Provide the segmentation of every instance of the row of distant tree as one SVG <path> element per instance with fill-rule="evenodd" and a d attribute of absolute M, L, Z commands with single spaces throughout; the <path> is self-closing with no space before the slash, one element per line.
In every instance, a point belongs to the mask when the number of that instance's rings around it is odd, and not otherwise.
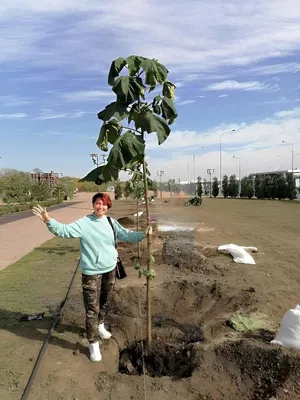
<path fill-rule="evenodd" d="M 287 199 L 294 200 L 298 194 L 295 185 L 295 181 L 292 173 L 283 174 L 278 172 L 278 174 L 266 175 L 258 175 L 254 178 L 250 176 L 243 177 L 240 183 L 235 174 L 229 177 L 225 175 L 222 180 L 222 194 L 224 198 L 236 198 L 238 197 L 251 199 L 251 198 L 255 197 L 259 199 Z M 213 178 L 212 186 L 210 189 L 210 183 L 206 181 L 203 183 L 201 177 L 198 177 L 197 186 L 197 195 L 201 197 L 204 195 L 211 195 L 216 198 L 220 193 L 219 183 L 216 177 Z"/>
<path fill-rule="evenodd" d="M 33 201 L 45 201 L 51 199 L 64 199 L 65 197 L 72 198 L 76 187 L 76 183 L 74 178 L 64 177 L 60 178 L 57 185 L 52 189 L 45 181 L 35 182 L 31 179 L 30 173 L 25 172 L 12 169 L 2 169 L 0 172 L 0 196 L 3 202 L 8 204 L 21 203 L 27 203 Z"/>
<path fill-rule="evenodd" d="M 131 181 L 130 180 L 125 182 L 117 181 L 114 186 L 114 192 L 116 201 L 117 200 L 124 196 L 126 199 L 130 197 L 139 199 L 143 197 L 144 195 L 144 188 L 143 183 L 141 180 L 140 184 L 133 185 Z M 156 183 L 157 182 L 152 181 L 150 182 L 152 183 L 148 182 L 148 189 L 152 191 L 153 191 L 153 196 L 157 198 L 158 191 L 158 187 Z"/>

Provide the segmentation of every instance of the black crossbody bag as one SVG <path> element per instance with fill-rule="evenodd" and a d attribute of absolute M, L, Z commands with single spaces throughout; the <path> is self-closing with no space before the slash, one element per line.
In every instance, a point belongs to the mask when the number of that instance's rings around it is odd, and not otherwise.
<path fill-rule="evenodd" d="M 126 278 L 127 276 L 125 269 L 119 256 L 118 257 L 116 267 L 116 279 L 120 280 Z M 113 231 L 114 237 L 115 248 L 117 249 L 117 242 L 115 230 L 112 222 L 110 217 L 107 217 L 109 223 Z"/>

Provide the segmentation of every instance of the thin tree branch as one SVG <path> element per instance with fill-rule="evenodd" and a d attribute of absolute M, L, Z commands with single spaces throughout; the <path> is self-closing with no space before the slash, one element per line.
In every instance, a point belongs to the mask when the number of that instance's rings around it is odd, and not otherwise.
<path fill-rule="evenodd" d="M 140 134 L 142 134 L 142 132 L 130 127 L 127 127 L 123 126 L 123 129 L 126 129 L 134 131 Z"/>

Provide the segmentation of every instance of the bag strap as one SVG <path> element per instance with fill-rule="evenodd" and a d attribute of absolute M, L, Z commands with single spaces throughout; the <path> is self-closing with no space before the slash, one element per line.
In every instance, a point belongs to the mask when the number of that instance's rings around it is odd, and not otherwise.
<path fill-rule="evenodd" d="M 111 217 L 108 216 L 107 219 L 113 231 L 114 237 L 115 248 L 117 248 L 117 244 L 116 233 L 112 222 Z"/>

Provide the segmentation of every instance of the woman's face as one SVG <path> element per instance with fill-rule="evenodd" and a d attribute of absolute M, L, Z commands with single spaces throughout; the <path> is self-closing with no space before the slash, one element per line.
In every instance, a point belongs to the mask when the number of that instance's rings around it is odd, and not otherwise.
<path fill-rule="evenodd" d="M 104 204 L 102 199 L 98 198 L 93 205 L 95 215 L 98 217 L 101 217 L 105 215 L 108 209 L 108 206 Z"/>

